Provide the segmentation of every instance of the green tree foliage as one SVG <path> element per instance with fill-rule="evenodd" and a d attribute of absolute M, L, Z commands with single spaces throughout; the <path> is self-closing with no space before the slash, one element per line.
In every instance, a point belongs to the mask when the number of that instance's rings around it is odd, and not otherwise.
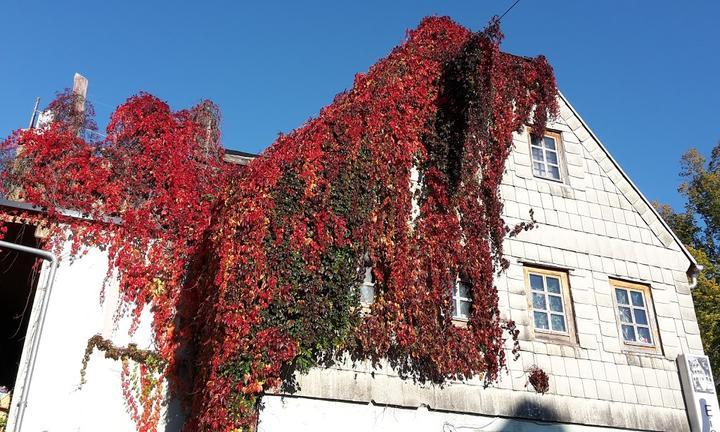
<path fill-rule="evenodd" d="M 676 213 L 669 205 L 655 204 L 661 215 L 685 244 L 696 259 L 704 268 L 699 277 L 697 286 L 692 293 L 705 352 L 710 358 L 715 377 L 716 388 L 720 391 L 720 218 L 720 143 L 712 151 L 709 161 L 695 149 L 691 149 L 682 156 L 681 163 L 681 175 L 685 180 L 678 189 L 686 198 L 684 213 Z"/>

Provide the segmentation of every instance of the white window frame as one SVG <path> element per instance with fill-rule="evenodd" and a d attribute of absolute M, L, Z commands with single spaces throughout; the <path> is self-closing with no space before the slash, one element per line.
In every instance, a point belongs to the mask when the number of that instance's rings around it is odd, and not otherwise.
<path fill-rule="evenodd" d="M 530 150 L 531 170 L 534 177 L 556 182 L 562 183 L 564 175 L 563 162 L 563 147 L 561 134 L 553 131 L 546 131 L 542 138 L 535 140 L 530 136 Z M 545 138 L 553 139 L 555 145 L 555 149 L 550 149 L 545 146 Z M 557 168 L 558 177 L 556 178 L 549 174 L 551 167 Z M 557 163 L 553 163 L 548 160 L 548 154 L 555 153 L 555 159 Z M 535 151 L 539 151 L 542 155 L 542 160 L 535 158 Z M 540 165 L 544 174 L 537 170 L 536 172 L 536 164 Z"/>
<path fill-rule="evenodd" d="M 457 276 L 452 288 L 452 316 L 453 320 L 464 321 L 469 321 L 472 311 L 473 303 L 471 285 L 469 282 L 463 280 Z M 469 313 L 466 315 L 460 312 L 462 303 L 467 303 L 469 307 Z M 467 286 L 467 296 L 462 296 L 460 292 L 460 286 Z"/>
<path fill-rule="evenodd" d="M 376 297 L 375 286 L 375 282 L 372 267 L 366 266 L 364 269 L 364 277 L 362 282 L 359 288 L 360 303 L 363 308 L 367 308 L 374 303 Z M 365 296 L 367 292 L 369 295 Z"/>

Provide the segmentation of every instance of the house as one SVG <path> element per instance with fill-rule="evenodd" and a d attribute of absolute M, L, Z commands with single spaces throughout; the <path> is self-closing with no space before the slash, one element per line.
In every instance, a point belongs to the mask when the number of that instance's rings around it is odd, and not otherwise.
<path fill-rule="evenodd" d="M 505 219 L 512 225 L 533 209 L 540 227 L 505 241 L 510 266 L 497 282 L 502 313 L 519 323 L 521 352 L 519 361 L 508 361 L 508 371 L 497 384 L 484 389 L 481 380 L 451 384 L 444 388 L 417 386 L 399 379 L 392 371 L 345 365 L 300 376 L 300 390 L 297 394 L 265 396 L 259 431 L 289 430 L 314 431 L 348 430 L 487 431 L 580 431 L 635 430 L 677 431 L 690 430 L 677 361 L 679 354 L 704 354 L 692 303 L 691 291 L 698 269 L 695 261 L 564 96 L 560 95 L 560 116 L 549 124 L 544 140 L 531 140 L 527 132 L 515 134 L 513 155 L 508 160 L 502 186 Z M 527 370 L 538 365 L 550 375 L 548 394 L 538 395 L 528 383 Z"/>
<path fill-rule="evenodd" d="M 539 227 L 504 241 L 509 268 L 496 279 L 501 316 L 518 324 L 520 356 L 495 383 L 486 388 L 481 377 L 439 386 L 403 380 L 389 365 L 347 361 L 298 376 L 299 390 L 291 394 L 273 390 L 263 396 L 257 431 L 451 431 L 595 431 L 628 430 L 680 431 L 697 429 L 696 420 L 711 425 L 718 405 L 712 385 L 703 384 L 708 378 L 700 339 L 691 294 L 699 266 L 566 99 L 558 95 L 559 116 L 549 122 L 545 136 L 532 140 L 527 128 L 514 134 L 513 151 L 507 160 L 501 186 L 504 218 L 509 225 L 525 221 L 532 209 Z M 87 352 L 88 340 L 97 334 L 119 346 L 137 345 L 140 349 L 152 349 L 151 310 L 144 310 L 137 331 L 129 337 L 130 318 L 123 317 L 117 284 L 104 285 L 108 267 L 106 252 L 95 249 L 72 261 L 45 254 L 43 268 L 36 274 L 24 254 L 36 246 L 34 236 L 43 236 L 16 225 L 7 240 L 27 247 L 4 252 L 6 258 L 22 260 L 12 267 L 13 286 L 23 287 L 14 304 L 32 303 L 23 331 L 26 342 L 14 351 L 19 361 L 8 428 L 12 431 L 130 431 L 136 429 L 127 412 L 121 383 L 122 363 L 106 359 L 101 352 Z M 453 314 L 459 326 L 466 320 L 473 301 L 458 284 L 452 295 L 455 306 Z M 165 407 L 161 430 L 176 431 L 183 420 L 182 409 L 172 400 Z M 549 375 L 548 392 L 538 395 L 527 376 L 536 367 Z M 373 281 L 369 273 L 361 288 L 366 304 L 374 301 Z M 4 211 L 39 211 L 22 202 L 2 201 Z M 227 161 L 246 164 L 254 155 L 228 151 Z M 697 414 L 695 398 L 697 391 L 704 392 L 704 417 Z M 512 343 L 505 347 L 511 359 Z M 138 389 L 123 388 L 128 394 Z"/>

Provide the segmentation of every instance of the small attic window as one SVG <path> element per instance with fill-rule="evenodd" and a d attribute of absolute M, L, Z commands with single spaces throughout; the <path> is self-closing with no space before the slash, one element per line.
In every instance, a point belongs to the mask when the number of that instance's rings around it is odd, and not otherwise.
<path fill-rule="evenodd" d="M 561 138 L 559 133 L 547 131 L 542 138 L 531 138 L 531 152 L 533 175 L 536 177 L 556 181 L 562 181 L 560 168 Z"/>

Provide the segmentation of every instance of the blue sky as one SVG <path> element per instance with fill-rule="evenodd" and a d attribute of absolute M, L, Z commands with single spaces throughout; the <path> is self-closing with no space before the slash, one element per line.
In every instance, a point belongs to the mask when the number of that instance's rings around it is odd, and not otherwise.
<path fill-rule="evenodd" d="M 104 125 L 113 108 L 139 90 L 148 91 L 169 102 L 176 109 L 188 107 L 207 97 L 222 107 L 224 146 L 256 153 L 268 146 L 279 132 L 288 132 L 313 116 L 339 92 L 351 85 L 355 72 L 364 71 L 403 40 L 406 29 L 415 27 L 425 15 L 448 15 L 473 30 L 482 29 L 492 15 L 502 13 L 515 0 L 375 1 L 202 2 L 164 1 L 37 1 L 3 0 L 0 13 L 0 136 L 27 124 L 36 95 L 46 104 L 57 90 L 70 86 L 74 71 L 89 77 L 89 98 L 94 102 L 100 125 Z M 523 0 L 503 19 L 504 50 L 523 55 L 545 54 L 555 69 L 560 88 L 647 197 L 680 206 L 684 200 L 677 194 L 679 158 L 692 145 L 707 154 L 720 138 L 720 2 Z"/>

